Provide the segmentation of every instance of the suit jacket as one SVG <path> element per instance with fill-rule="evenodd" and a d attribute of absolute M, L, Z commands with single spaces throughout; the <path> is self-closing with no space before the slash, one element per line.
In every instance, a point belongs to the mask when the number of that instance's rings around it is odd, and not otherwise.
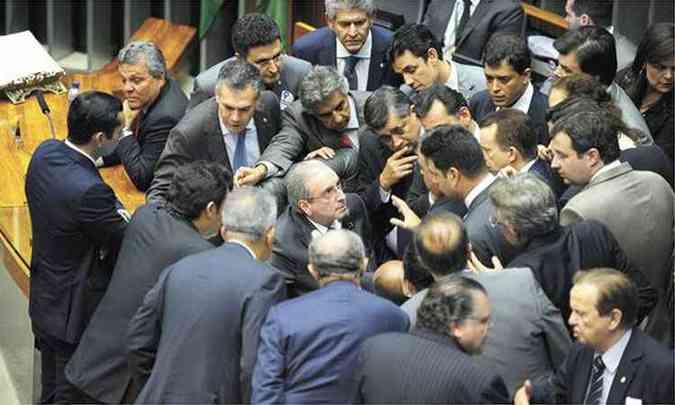
<path fill-rule="evenodd" d="M 535 130 L 539 144 L 548 145 L 549 141 L 548 127 L 546 117 L 548 106 L 548 101 L 546 97 L 535 88 L 531 102 L 527 113 Z M 495 112 L 496 108 L 487 90 L 474 94 L 469 103 L 469 107 L 473 117 L 478 123 L 490 113 Z"/>
<path fill-rule="evenodd" d="M 320 232 L 309 221 L 306 217 L 298 212 L 296 208 L 289 205 L 277 221 L 272 254 L 269 263 L 283 273 L 289 288 L 289 296 L 297 296 L 319 288 L 318 282 L 314 279 L 307 269 L 308 259 L 308 248 L 315 232 Z M 344 229 L 352 230 L 361 237 L 366 247 L 366 256 L 371 257 L 372 248 L 370 244 L 372 240 L 368 217 L 365 205 L 358 195 L 347 193 L 346 198 L 346 205 L 349 211 L 348 216 L 341 221 Z"/>
<path fill-rule="evenodd" d="M 635 58 L 637 52 L 637 48 L 635 44 L 629 39 L 615 30 L 612 34 L 614 36 L 616 45 L 617 65 L 617 70 L 621 70 L 628 67 L 632 65 Z"/>
<path fill-rule="evenodd" d="M 631 263 L 610 231 L 602 223 L 592 220 L 587 220 L 567 226 L 557 228 L 544 235 L 536 237 L 520 248 L 516 257 L 506 267 L 527 267 L 531 269 L 535 277 L 552 303 L 560 309 L 563 319 L 570 319 L 569 295 L 574 274 L 579 270 L 586 270 L 598 267 L 609 267 L 625 273 L 634 283 L 638 289 L 639 305 L 639 319 L 644 318 L 656 304 L 657 292 L 649 283 L 648 279 Z"/>
<path fill-rule="evenodd" d="M 633 328 L 631 336 L 619 363 L 607 400 L 607 404 L 624 404 L 627 396 L 636 399 L 646 404 L 670 404 L 675 402 L 674 383 L 674 369 L 673 352 L 644 334 L 637 328 Z M 594 352 L 592 348 L 577 343 L 572 348 L 560 373 L 553 380 L 551 385 L 541 382 L 535 385 L 533 402 L 566 404 L 571 403 L 583 403 L 590 378 Z"/>
<path fill-rule="evenodd" d="M 370 31 L 372 38 L 372 43 L 370 63 L 368 73 L 367 91 L 373 91 L 384 85 L 391 85 L 396 87 L 401 84 L 401 78 L 394 73 L 388 60 L 388 49 L 393 37 L 393 33 L 387 29 L 373 25 Z M 314 65 L 319 65 L 337 67 L 336 54 L 336 35 L 329 27 L 322 27 L 303 36 L 294 42 L 292 49 L 293 56 L 304 60 Z"/>
<path fill-rule="evenodd" d="M 140 191 L 145 191 L 151 184 L 156 164 L 165 146 L 170 131 L 183 117 L 188 102 L 179 85 L 175 80 L 167 78 L 165 84 L 161 89 L 159 95 L 153 104 L 149 106 L 132 128 L 136 135 L 122 138 L 111 155 L 103 156 L 104 165 L 109 165 L 122 163 L 129 178 Z"/>
<path fill-rule="evenodd" d="M 650 145 L 654 143 L 650 130 L 642 115 L 631 99 L 619 85 L 615 81 L 607 89 L 608 94 L 610 94 L 611 99 L 614 104 L 621 112 L 621 118 L 627 127 L 641 130 L 641 136 L 638 143 L 641 145 Z"/>
<path fill-rule="evenodd" d="M 492 325 L 489 330 L 479 360 L 492 367 L 503 377 L 511 398 L 526 378 L 534 379 L 552 377 L 564 360 L 572 343 L 559 310 L 548 299 L 528 268 L 509 268 L 499 272 L 463 273 L 462 276 L 476 279 L 487 291 L 492 310 L 491 315 Z M 429 290 L 425 289 L 408 300 L 402 307 L 411 320 L 411 328 L 416 324 L 416 312 Z"/>
<path fill-rule="evenodd" d="M 525 16 L 522 8 L 519 2 L 512 0 L 482 0 L 477 7 L 466 24 L 462 33 L 456 42 L 456 47 L 454 59 L 462 63 L 481 65 L 483 49 L 491 36 L 495 33 L 502 32 L 521 33 Z M 455 0 L 431 0 L 428 6 L 422 23 L 427 25 L 439 41 L 443 44 L 448 23 L 455 6 Z M 465 60 L 462 56 L 470 58 Z"/>
<path fill-rule="evenodd" d="M 325 146 L 335 149 L 345 148 L 340 143 L 342 133 L 325 127 L 318 118 L 306 111 L 298 99 L 285 109 L 282 113 L 282 127 L 278 134 L 271 140 L 269 146 L 258 160 L 272 163 L 282 171 L 279 175 L 285 174 L 292 164 L 303 159 L 308 153 Z M 366 92 L 350 91 L 349 94 L 354 100 L 360 125 L 364 123 L 363 114 L 363 106 L 370 93 Z M 343 173 L 338 173 L 341 177 Z"/>
<path fill-rule="evenodd" d="M 33 329 L 68 343 L 77 343 L 110 280 L 115 258 L 126 227 L 126 221 L 119 211 L 122 207 L 111 188 L 103 181 L 92 160 L 80 152 L 73 149 L 62 141 L 48 140 L 38 146 L 33 154 L 26 174 L 25 191 L 31 218 L 32 236 L 32 248 L 29 302 L 29 311 Z"/>
<path fill-rule="evenodd" d="M 335 281 L 317 290 L 298 298 L 283 302 L 272 308 L 262 328 L 257 363 L 254 373 L 252 402 L 257 404 L 274 403 L 298 404 L 303 403 L 348 403 L 353 392 L 352 384 L 360 345 L 368 337 L 388 332 L 405 332 L 408 327 L 408 319 L 398 307 L 386 300 L 364 291 L 349 281 Z"/>
<path fill-rule="evenodd" d="M 312 68 L 311 64 L 303 60 L 287 55 L 281 55 L 281 61 L 282 65 L 280 73 L 280 78 L 273 88 L 269 89 L 277 96 L 282 104 L 294 101 L 298 96 L 298 88 L 301 81 Z M 189 101 L 188 110 L 192 109 L 197 105 L 206 100 L 214 96 L 215 86 L 217 82 L 219 72 L 223 65 L 235 57 L 232 57 L 213 66 L 207 70 L 201 73 L 195 78 L 193 90 Z"/>
<path fill-rule="evenodd" d="M 142 305 L 129 324 L 128 336 L 129 362 L 133 375 L 143 388 L 136 403 L 242 403 L 250 400 L 250 381 L 256 358 L 260 329 L 270 307 L 286 297 L 282 276 L 266 264 L 256 260 L 244 245 L 228 242 L 220 247 L 189 256 L 166 269 L 155 286 L 145 297 Z"/>
<path fill-rule="evenodd" d="M 164 203 L 168 189 L 176 169 L 183 164 L 199 160 L 222 163 L 232 172 L 231 166 L 220 125 L 215 98 L 211 98 L 189 112 L 185 117 L 171 132 L 165 148 L 156 166 L 155 177 L 147 193 L 146 200 L 152 202 Z M 273 93 L 266 91 L 261 93 L 256 106 L 256 110 L 253 117 L 256 127 L 258 141 L 261 154 L 265 150 L 273 136 L 280 130 L 280 111 L 278 101 Z"/>
<path fill-rule="evenodd" d="M 367 339 L 363 344 L 360 351 L 360 366 L 356 375 L 356 384 L 355 403 L 408 403 L 413 404 L 452 403 L 464 404 L 509 403 L 509 398 L 503 380 L 494 370 L 479 363 L 461 350 L 451 338 L 418 328 L 410 334 L 396 333 L 386 333 Z"/>
<path fill-rule="evenodd" d="M 483 67 L 474 66 L 453 61 L 452 66 L 456 71 L 458 86 L 455 90 L 462 94 L 468 101 L 473 95 L 486 89 L 487 86 Z M 406 84 L 400 86 L 400 90 L 410 97 L 417 93 L 414 89 Z"/>
<path fill-rule="evenodd" d="M 530 168 L 528 172 L 537 175 L 541 179 L 548 184 L 554 193 L 557 197 L 561 195 L 564 191 L 566 187 L 559 175 L 551 169 L 550 165 L 547 161 L 537 158 L 534 164 Z"/>
<path fill-rule="evenodd" d="M 145 295 L 156 283 L 162 270 L 184 257 L 214 247 L 203 238 L 189 221 L 172 211 L 152 205 L 145 205 L 137 209 L 128 227 L 108 289 L 83 335 L 80 344 L 68 363 L 66 374 L 70 382 L 91 397 L 106 403 L 120 403 L 131 381 L 131 375 L 127 364 L 126 341 L 120 331 L 125 331 L 131 319 L 141 305 Z"/>

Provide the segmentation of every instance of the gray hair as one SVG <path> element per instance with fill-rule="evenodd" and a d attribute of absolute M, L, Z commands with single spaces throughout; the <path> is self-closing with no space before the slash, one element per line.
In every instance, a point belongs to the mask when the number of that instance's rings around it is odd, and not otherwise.
<path fill-rule="evenodd" d="M 225 62 L 220 69 L 215 89 L 218 95 L 224 86 L 234 90 L 240 91 L 245 89 L 250 85 L 254 90 L 258 96 L 265 88 L 258 69 L 254 66 L 241 58 L 234 58 Z"/>
<path fill-rule="evenodd" d="M 139 41 L 130 43 L 120 50 L 117 57 L 120 64 L 125 64 L 134 65 L 139 64 L 143 59 L 151 76 L 155 78 L 162 78 L 166 77 L 166 63 L 162 52 L 153 42 Z"/>
<path fill-rule="evenodd" d="M 404 117 L 410 114 L 411 101 L 402 91 L 394 87 L 385 85 L 379 88 L 368 97 L 364 106 L 364 119 L 368 126 L 374 130 L 382 129 L 386 124 L 390 113 L 396 114 L 399 117 Z"/>
<path fill-rule="evenodd" d="M 293 166 L 285 178 L 286 184 L 288 201 L 290 206 L 297 209 L 299 200 L 308 200 L 311 196 L 308 185 L 310 179 L 314 177 L 322 171 L 329 170 L 331 169 L 324 163 L 318 160 L 309 160 L 307 161 L 299 162 Z"/>
<path fill-rule="evenodd" d="M 345 96 L 349 93 L 343 77 L 339 74 L 335 68 L 326 66 L 314 66 L 300 83 L 298 92 L 303 108 L 313 114 L 317 115 L 319 106 L 327 100 L 336 90 L 340 90 Z"/>
<path fill-rule="evenodd" d="M 558 213 L 556 201 L 554 194 L 549 186 L 535 175 L 528 173 L 523 173 L 510 178 L 501 178 L 495 182 L 489 191 L 489 196 L 495 208 L 495 215 L 499 222 L 507 223 L 512 226 L 517 236 L 519 245 L 525 244 L 533 238 L 547 233 L 558 227 Z"/>
<path fill-rule="evenodd" d="M 359 9 L 364 11 L 370 16 L 375 16 L 376 7 L 373 0 L 325 0 L 325 14 L 328 19 L 334 20 L 336 16 L 338 11 L 343 10 Z"/>
<path fill-rule="evenodd" d="M 232 231 L 247 236 L 252 240 L 256 240 L 261 238 L 267 230 L 275 224 L 277 216 L 276 200 L 270 193 L 262 189 L 250 187 L 246 187 L 236 188 L 228 194 L 222 207 L 222 224 L 227 231 Z"/>
<path fill-rule="evenodd" d="M 332 230 L 321 236 L 313 239 L 309 246 L 308 255 L 309 262 L 320 276 L 324 277 L 334 274 L 357 273 L 361 271 L 365 256 L 365 249 L 362 240 L 356 233 L 346 230 Z"/>

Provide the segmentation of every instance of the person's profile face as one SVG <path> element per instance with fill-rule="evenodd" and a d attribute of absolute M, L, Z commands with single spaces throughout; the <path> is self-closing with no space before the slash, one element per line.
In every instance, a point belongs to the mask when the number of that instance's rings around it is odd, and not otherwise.
<path fill-rule="evenodd" d="M 497 138 L 498 125 L 496 123 L 480 129 L 480 141 L 479 141 L 488 169 L 492 174 L 496 174 L 503 168 L 510 165 L 509 150 L 504 150 L 502 146 L 498 143 Z"/>
<path fill-rule="evenodd" d="M 452 331 L 453 334 L 464 351 L 470 354 L 480 354 L 490 326 L 490 318 L 491 310 L 488 298 L 483 292 L 473 292 L 473 312 L 470 317 L 456 324 Z"/>
<path fill-rule="evenodd" d="M 145 58 L 140 58 L 136 64 L 119 64 L 118 71 L 122 78 L 122 90 L 124 99 L 128 101 L 129 105 L 132 110 L 137 110 L 146 108 L 156 100 L 165 82 L 164 78 L 156 78 L 150 74 Z"/>
<path fill-rule="evenodd" d="M 269 44 L 250 48 L 246 57 L 246 61 L 252 64 L 259 70 L 262 80 L 268 88 L 273 87 L 279 80 L 282 67 L 282 45 L 280 40 L 278 39 Z"/>
<path fill-rule="evenodd" d="M 337 10 L 334 20 L 328 19 L 327 22 L 330 29 L 334 31 L 341 44 L 352 54 L 358 53 L 364 44 L 369 34 L 372 23 L 372 19 L 364 10 L 356 9 Z"/>
<path fill-rule="evenodd" d="M 488 92 L 495 106 L 503 108 L 510 107 L 520 98 L 525 91 L 530 81 L 529 68 L 521 74 L 515 71 L 512 66 L 505 62 L 501 62 L 499 66 L 494 66 L 484 65 L 484 69 Z"/>
<path fill-rule="evenodd" d="M 565 184 L 572 185 L 583 185 L 587 184 L 593 174 L 592 163 L 588 152 L 579 154 L 573 149 L 571 138 L 564 132 L 554 134 L 549 144 L 549 148 L 553 154 L 553 158 L 551 162 L 551 168 L 557 171 Z"/>
<path fill-rule="evenodd" d="M 568 321 L 573 333 L 573 337 L 580 343 L 598 349 L 602 347 L 609 339 L 611 317 L 609 315 L 604 316 L 599 313 L 596 305 L 600 294 L 594 285 L 586 284 L 578 284 L 571 289 L 570 296 L 570 306 L 571 312 Z"/>

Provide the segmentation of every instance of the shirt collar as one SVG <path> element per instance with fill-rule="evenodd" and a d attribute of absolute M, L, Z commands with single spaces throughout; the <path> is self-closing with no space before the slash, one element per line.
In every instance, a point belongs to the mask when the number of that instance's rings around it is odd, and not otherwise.
<path fill-rule="evenodd" d="M 537 159 L 535 158 L 526 164 L 520 169 L 519 173 L 527 173 L 535 163 Z"/>
<path fill-rule="evenodd" d="M 449 77 L 445 84 L 448 87 L 454 90 L 459 91 L 459 87 L 457 67 L 455 62 L 453 61 L 449 61 L 450 68 L 450 72 Z"/>
<path fill-rule="evenodd" d="M 350 119 L 346 127 L 341 131 L 346 131 L 355 130 L 360 127 L 358 118 L 358 114 L 355 103 L 352 97 L 348 94 L 347 96 L 350 108 Z"/>
<path fill-rule="evenodd" d="M 534 89 L 530 81 L 524 92 L 518 100 L 510 107 L 521 111 L 528 115 L 528 113 L 533 96 L 534 92 Z"/>
<path fill-rule="evenodd" d="M 243 247 L 252 257 L 252 258 L 257 259 L 257 258 L 253 251 L 245 244 L 237 240 L 228 240 L 229 243 L 235 244 Z"/>
<path fill-rule="evenodd" d="M 351 53 L 345 48 L 336 35 L 335 42 L 336 40 L 336 58 L 346 58 L 350 56 L 355 56 L 362 59 L 368 59 L 371 57 L 372 43 L 372 38 L 370 30 L 369 31 L 366 40 L 361 48 L 357 53 L 353 54 Z"/>
<path fill-rule="evenodd" d="M 620 362 L 622 356 L 627 346 L 633 331 L 629 329 L 620 339 L 601 356 L 604 363 L 606 367 L 610 373 L 614 374 Z"/>
<path fill-rule="evenodd" d="M 316 228 L 316 232 L 317 230 L 321 236 L 322 235 L 326 234 L 329 230 L 333 229 L 341 229 L 341 223 L 340 221 L 336 219 L 331 226 L 331 229 L 330 228 L 325 226 L 314 221 L 308 217 L 306 217 L 309 222 Z M 314 230 L 311 235 L 314 236 Z"/>
<path fill-rule="evenodd" d="M 618 159 L 613 161 L 608 164 L 606 164 L 601 168 L 593 175 L 589 181 L 589 182 L 596 178 L 596 177 L 602 173 L 606 172 L 617 167 L 621 165 L 621 163 Z"/>
<path fill-rule="evenodd" d="M 486 174 L 483 178 L 467 195 L 465 198 L 465 204 L 467 208 L 470 207 L 471 204 L 480 193 L 491 185 L 494 181 L 497 178 L 491 174 Z"/>
<path fill-rule="evenodd" d="M 64 143 L 69 147 L 74 150 L 85 156 L 96 166 L 95 160 L 89 155 L 77 146 L 69 141 L 67 138 Z"/>

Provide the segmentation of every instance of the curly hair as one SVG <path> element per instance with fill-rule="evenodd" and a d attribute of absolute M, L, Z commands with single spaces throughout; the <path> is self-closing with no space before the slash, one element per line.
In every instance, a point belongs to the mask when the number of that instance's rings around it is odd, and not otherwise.
<path fill-rule="evenodd" d="M 265 14 L 255 13 L 249 13 L 236 20 L 231 31 L 233 49 L 241 58 L 246 58 L 250 49 L 256 47 L 270 45 L 276 40 L 280 40 L 280 33 L 279 28 L 273 19 Z"/>
<path fill-rule="evenodd" d="M 483 52 L 483 61 L 485 65 L 496 68 L 502 64 L 500 63 L 505 63 L 513 68 L 513 70 L 522 75 L 526 69 L 530 68 L 531 62 L 531 56 L 527 44 L 518 34 L 508 33 L 497 33 L 492 35 Z"/>

